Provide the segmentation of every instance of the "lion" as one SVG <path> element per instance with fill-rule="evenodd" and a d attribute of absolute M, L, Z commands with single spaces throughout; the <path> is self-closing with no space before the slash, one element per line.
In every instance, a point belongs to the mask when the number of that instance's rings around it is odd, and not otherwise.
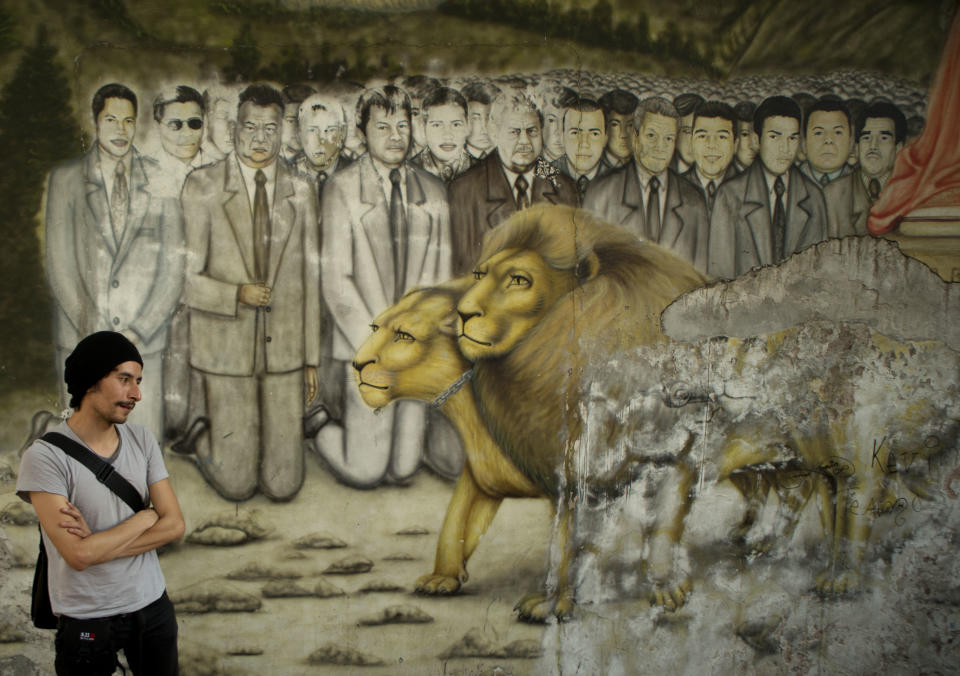
<path fill-rule="evenodd" d="M 484 420 L 498 446 L 520 471 L 557 504 L 561 555 L 555 587 L 546 594 L 531 594 L 519 604 L 520 617 L 541 621 L 552 614 L 562 619 L 573 611 L 571 511 L 576 500 L 623 491 L 638 469 L 629 462 L 602 474 L 584 476 L 577 471 L 576 451 L 583 431 L 582 406 L 587 384 L 581 380 L 590 361 L 626 358 L 639 347 L 668 342 L 660 327 L 660 313 L 677 297 L 707 283 L 705 278 L 692 266 L 656 244 L 641 240 L 578 209 L 549 205 L 525 209 L 488 234 L 474 272 L 475 283 L 458 302 L 458 342 L 461 353 L 474 364 L 474 387 Z M 691 586 L 688 579 L 673 580 L 671 551 L 681 535 L 685 506 L 659 514 L 651 531 L 647 574 L 654 580 L 653 601 L 671 610 L 683 604 Z M 692 478 L 683 462 L 676 462 L 677 481 L 666 489 L 685 497 Z M 625 434 L 615 427 L 605 432 L 613 437 Z"/>
<path fill-rule="evenodd" d="M 493 519 L 504 498 L 542 498 L 546 497 L 497 447 L 479 414 L 471 386 L 464 387 L 472 372 L 470 363 L 459 353 L 455 330 L 456 304 L 465 287 L 473 281 L 468 277 L 437 287 L 413 289 L 374 320 L 371 334 L 358 350 L 353 364 L 357 385 L 366 404 L 377 409 L 401 399 L 413 399 L 432 403 L 452 422 L 464 443 L 466 461 L 448 506 L 438 539 L 433 572 L 417 579 L 415 586 L 417 593 L 432 595 L 455 594 L 468 579 L 467 562 Z"/>

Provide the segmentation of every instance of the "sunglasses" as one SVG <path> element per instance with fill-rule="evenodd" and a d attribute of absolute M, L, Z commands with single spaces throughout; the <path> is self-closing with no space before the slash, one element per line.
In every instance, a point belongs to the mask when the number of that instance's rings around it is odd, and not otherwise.
<path fill-rule="evenodd" d="M 189 128 L 193 130 L 198 130 L 202 128 L 203 124 L 203 120 L 197 117 L 186 119 L 186 123 Z M 184 121 L 179 119 L 171 119 L 166 122 L 166 124 L 171 130 L 176 131 L 181 130 L 184 124 Z"/>

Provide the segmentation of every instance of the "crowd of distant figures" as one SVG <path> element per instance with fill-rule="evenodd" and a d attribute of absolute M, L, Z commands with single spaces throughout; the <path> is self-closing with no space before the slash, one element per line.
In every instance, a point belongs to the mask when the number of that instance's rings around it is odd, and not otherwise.
<path fill-rule="evenodd" d="M 353 357 L 375 316 L 411 288 L 473 272 L 486 232 L 535 202 L 578 206 L 686 260 L 709 278 L 731 279 L 758 265 L 774 264 L 825 238 L 867 235 L 867 216 L 890 176 L 897 152 L 922 130 L 925 94 L 907 83 L 859 72 L 803 77 L 748 77 L 723 83 L 634 75 L 555 71 L 544 75 L 448 80 L 417 75 L 377 86 L 318 89 L 308 84 L 176 86 L 154 95 L 144 154 L 135 148 L 140 98 L 118 82 L 100 87 L 91 101 L 97 139 L 87 154 L 51 172 L 46 213 L 46 272 L 56 302 L 58 363 L 86 333 L 103 329 L 125 332 L 143 353 L 146 388 L 135 416 L 161 439 L 187 435 L 194 442 L 200 470 L 218 493 L 241 500 L 259 491 L 278 501 L 294 496 L 303 482 L 303 392 L 316 449 L 339 480 L 360 487 L 407 480 L 425 462 L 443 475 L 456 474 L 462 461 L 458 445 L 432 432 L 424 407 L 408 402 L 374 417 L 352 387 Z"/>

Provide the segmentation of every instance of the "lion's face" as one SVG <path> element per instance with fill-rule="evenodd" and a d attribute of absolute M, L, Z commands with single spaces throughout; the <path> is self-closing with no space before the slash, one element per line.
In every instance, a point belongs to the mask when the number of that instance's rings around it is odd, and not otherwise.
<path fill-rule="evenodd" d="M 359 349 L 353 362 L 355 378 L 364 402 L 372 408 L 381 408 L 398 399 L 412 399 L 432 401 L 463 373 L 469 366 L 457 349 L 454 326 L 455 312 L 455 299 L 448 294 L 436 294 L 426 290 L 409 294 L 378 316 L 371 325 L 372 333 Z"/>
<path fill-rule="evenodd" d="M 461 299 L 457 307 L 458 316 L 457 331 L 460 350 L 467 359 L 474 361 L 499 357 L 509 353 L 548 312 L 555 302 L 574 287 L 575 279 L 573 271 L 561 271 L 550 267 L 539 254 L 531 250 L 509 249 L 497 253 L 478 265 L 474 273 L 477 282 Z"/>

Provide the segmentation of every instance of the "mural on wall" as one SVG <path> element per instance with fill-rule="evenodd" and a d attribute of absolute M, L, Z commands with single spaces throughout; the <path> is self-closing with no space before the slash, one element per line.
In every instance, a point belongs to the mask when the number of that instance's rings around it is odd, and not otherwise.
<path fill-rule="evenodd" d="M 379 666 L 396 673 L 950 672 L 958 661 L 957 514 L 960 232 L 956 137 L 960 17 L 952 0 L 876 7 L 854 1 L 815 8 L 768 1 L 658 4 L 622 2 L 412 3 L 86 2 L 82 7 L 46 0 L 35 14 L 22 2 L 0 12 L 3 51 L 0 138 L 26 162 L 0 168 L 0 186 L 11 206 L 3 289 L 3 400 L 9 408 L 0 463 L 0 664 L 18 674 L 52 671 L 52 638 L 28 625 L 29 589 L 36 548 L 36 516 L 14 493 L 19 457 L 33 438 L 59 423 L 69 398 L 62 383 L 63 358 L 89 332 L 115 329 L 131 339 L 144 357 L 143 397 L 130 416 L 158 438 L 188 525 L 185 541 L 165 547 L 159 559 L 178 614 L 182 673 L 355 673 Z"/>

